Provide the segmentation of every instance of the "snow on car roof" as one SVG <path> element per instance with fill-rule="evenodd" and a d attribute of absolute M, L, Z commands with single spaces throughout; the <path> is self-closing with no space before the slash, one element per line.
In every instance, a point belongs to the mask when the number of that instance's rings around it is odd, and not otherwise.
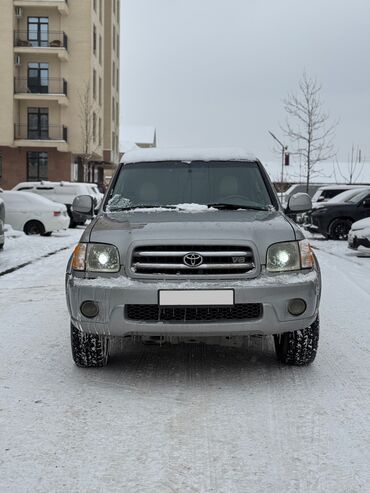
<path fill-rule="evenodd" d="M 122 161 L 124 164 L 142 162 L 175 161 L 256 161 L 257 159 L 254 155 L 241 148 L 219 148 L 200 149 L 178 148 L 149 148 L 147 149 L 133 150 L 126 153 L 123 157 Z"/>

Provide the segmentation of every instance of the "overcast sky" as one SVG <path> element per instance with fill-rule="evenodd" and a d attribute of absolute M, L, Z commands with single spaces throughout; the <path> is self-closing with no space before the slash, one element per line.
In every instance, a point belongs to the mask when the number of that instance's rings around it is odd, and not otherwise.
<path fill-rule="evenodd" d="M 157 128 L 158 146 L 242 146 L 255 153 L 264 161 L 280 159 L 273 151 L 274 143 L 266 131 L 270 130 L 283 138 L 279 125 L 285 118 L 282 101 L 289 92 L 294 92 L 304 69 L 323 84 L 322 97 L 324 106 L 339 123 L 336 133 L 336 142 L 339 160 L 345 160 L 353 143 L 360 145 L 366 157 L 370 159 L 370 0 L 122 0 L 121 93 L 121 141 L 125 140 L 125 125 L 153 125 Z"/>

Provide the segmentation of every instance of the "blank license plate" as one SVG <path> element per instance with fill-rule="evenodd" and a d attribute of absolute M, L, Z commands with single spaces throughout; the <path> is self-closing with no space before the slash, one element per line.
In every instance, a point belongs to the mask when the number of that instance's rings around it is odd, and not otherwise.
<path fill-rule="evenodd" d="M 234 290 L 159 290 L 159 305 L 164 306 L 173 306 L 196 305 L 200 306 L 205 305 L 234 305 Z"/>

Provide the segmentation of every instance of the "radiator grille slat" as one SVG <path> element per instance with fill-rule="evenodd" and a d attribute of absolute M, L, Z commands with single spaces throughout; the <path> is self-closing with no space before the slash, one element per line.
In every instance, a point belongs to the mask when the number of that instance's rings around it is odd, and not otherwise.
<path fill-rule="evenodd" d="M 188 276 L 197 275 L 197 276 L 210 275 L 247 274 L 255 269 L 255 261 L 252 249 L 249 247 L 237 245 L 206 245 L 189 244 L 185 245 L 153 245 L 136 247 L 133 252 L 131 262 L 131 270 L 137 274 L 175 276 L 179 274 Z M 194 254 L 202 259 L 199 264 L 193 265 L 186 262 L 186 256 Z"/>

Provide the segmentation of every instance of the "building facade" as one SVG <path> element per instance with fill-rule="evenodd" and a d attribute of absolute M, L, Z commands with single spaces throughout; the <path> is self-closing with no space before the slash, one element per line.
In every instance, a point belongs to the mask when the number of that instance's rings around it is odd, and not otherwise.
<path fill-rule="evenodd" d="M 2 10 L 0 20 L 0 39 L 2 50 L 0 61 L 0 187 L 10 188 L 21 181 L 34 180 L 80 180 L 102 182 L 105 168 L 113 168 L 119 161 L 118 137 L 119 133 L 119 74 L 120 0 L 2 0 Z"/>

